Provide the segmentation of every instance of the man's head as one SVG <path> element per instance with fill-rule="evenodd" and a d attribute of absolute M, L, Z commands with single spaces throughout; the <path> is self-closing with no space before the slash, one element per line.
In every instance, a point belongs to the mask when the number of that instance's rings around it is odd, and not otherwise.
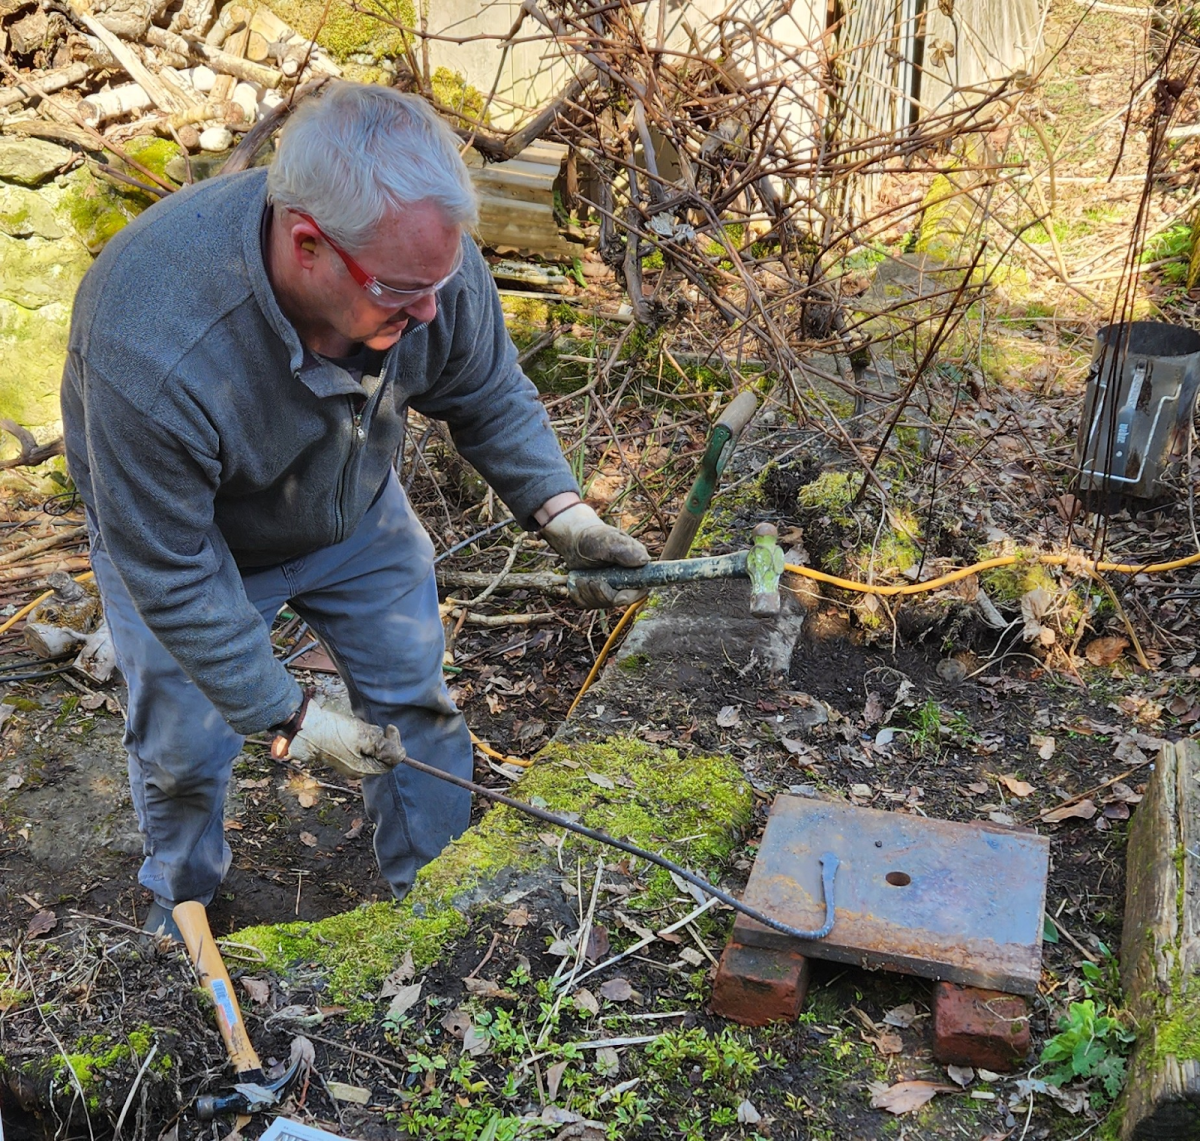
<path fill-rule="evenodd" d="M 278 260 L 273 262 L 273 283 L 304 321 L 325 324 L 343 338 L 377 348 L 389 348 L 409 322 L 431 320 L 437 308 L 437 290 L 460 266 L 462 232 L 478 221 L 476 196 L 453 134 L 422 99 L 378 87 L 340 82 L 331 84 L 321 96 L 302 102 L 282 133 L 278 153 L 268 173 L 268 196 L 274 207 Z"/>

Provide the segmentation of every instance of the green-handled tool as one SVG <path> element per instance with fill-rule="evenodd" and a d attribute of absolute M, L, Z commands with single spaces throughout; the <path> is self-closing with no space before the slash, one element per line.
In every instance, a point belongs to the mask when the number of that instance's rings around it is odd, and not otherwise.
<path fill-rule="evenodd" d="M 754 393 L 747 390 L 738 395 L 721 414 L 711 432 L 696 478 L 660 555 L 660 560 L 665 561 L 685 558 L 689 552 L 704 516 L 707 512 L 721 476 L 743 430 L 757 411 L 758 401 Z"/>

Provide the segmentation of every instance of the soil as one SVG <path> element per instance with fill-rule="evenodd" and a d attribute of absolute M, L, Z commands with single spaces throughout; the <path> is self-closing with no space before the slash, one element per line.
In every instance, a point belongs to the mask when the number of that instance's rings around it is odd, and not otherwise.
<path fill-rule="evenodd" d="M 977 585 L 867 621 L 856 597 L 790 580 L 782 617 L 765 623 L 747 615 L 743 587 L 715 584 L 659 592 L 655 622 L 639 623 L 599 685 L 565 718 L 612 621 L 536 595 L 505 595 L 502 614 L 548 616 L 545 625 L 463 626 L 453 637 L 453 691 L 474 731 L 497 751 L 529 758 L 549 737 L 617 731 L 681 750 L 733 755 L 755 789 L 755 814 L 721 884 L 736 895 L 746 883 L 773 797 L 782 792 L 838 797 L 854 804 L 992 826 L 1035 829 L 1051 838 L 1043 985 L 1032 1007 L 1035 1048 L 1051 1035 L 1068 999 L 1083 995 L 1079 965 L 1120 946 L 1124 836 L 1160 741 L 1190 734 L 1200 716 L 1196 585 L 1189 570 L 1165 576 L 1113 579 L 1112 600 L 1063 574 L 1055 579 L 1058 641 L 1040 649 L 1021 639 L 1020 593 L 996 600 L 1014 625 L 1000 636 L 979 618 Z M 141 848 L 125 783 L 119 683 L 98 687 L 70 674 L 9 684 L 0 765 L 0 1054 L 17 1062 L 94 1026 L 160 1026 L 164 1001 L 186 1042 L 186 1067 L 148 1082 L 132 1112 L 137 1136 L 199 1137 L 194 1118 L 159 1111 L 229 1086 L 222 1047 L 181 952 L 137 936 L 150 899 L 135 883 Z M 1193 469 L 1183 472 L 1188 495 L 1158 512 L 1088 521 L 1062 509 L 1091 335 L 1103 312 L 1063 288 L 1041 314 L 1010 297 L 992 366 L 982 369 L 983 347 L 960 346 L 970 398 L 954 393 L 954 430 L 922 443 L 919 426 L 890 449 L 888 483 L 926 527 L 921 577 L 972 561 L 987 544 L 1107 552 L 1144 563 L 1194 552 Z M 953 1080 L 930 1060 L 929 982 L 817 963 L 805 1016 L 747 1038 L 768 1063 L 741 1077 L 737 1093 L 764 1116 L 759 1135 L 797 1139 L 1075 1136 L 1095 1127 L 1096 1114 L 1070 1118 L 1047 1097 L 1024 1100 L 1011 1079 L 975 1079 L 974 1095 L 941 1094 L 924 1116 L 896 1119 L 869 1107 L 868 1081 Z M 444 1017 L 461 1005 L 469 976 L 496 982 L 492 1007 L 535 1026 L 544 983 L 561 965 L 548 947 L 579 925 L 580 900 L 563 889 L 566 870 L 472 916 L 472 928 L 422 980 L 427 1000 L 398 1028 L 320 1008 L 322 995 L 231 961 L 236 978 L 266 986 L 266 999 L 247 1003 L 252 1035 L 269 1067 L 283 1061 L 298 1028 L 315 1044 L 318 1075 L 288 1103 L 291 1110 L 349 1138 L 392 1138 L 411 1124 L 407 1095 L 440 1087 L 418 1058 L 449 1052 Z M 226 817 L 234 865 L 209 914 L 218 935 L 255 923 L 316 919 L 386 897 L 354 784 L 279 766 L 253 741 L 236 763 Z M 706 545 L 712 554 L 733 548 L 765 516 L 812 566 L 858 546 L 835 514 L 801 510 L 796 494 L 824 472 L 859 470 L 838 434 L 789 415 L 796 410 L 785 392 L 774 395 L 726 474 L 726 503 Z M 713 964 L 732 920 L 725 910 L 621 966 L 631 996 L 603 1000 L 596 1015 L 565 1008 L 556 1040 L 650 1036 L 669 1029 L 727 1030 L 706 1008 Z M 1139 34 L 1125 18 L 1096 11 L 1065 46 L 1042 107 L 1051 141 L 1125 99 Z M 1119 120 L 1059 154 L 1062 249 L 1068 259 L 1127 236 L 1129 195 L 1066 181 L 1108 169 L 1125 137 Z M 730 1098 L 701 1067 L 651 1073 L 631 1050 L 610 1083 L 638 1080 L 659 1116 L 616 1131 L 625 1138 L 675 1136 L 693 1115 L 713 1138 L 754 1132 L 712 1120 Z M 673 516 L 703 443 L 701 424 L 663 431 L 642 406 L 624 409 L 623 431 L 672 457 L 647 474 L 655 511 Z M 470 536 L 485 516 L 478 503 L 454 498 L 454 473 L 421 469 L 412 492 L 442 550 Z M 56 1121 L 40 1091 L 0 1086 L 6 1137 L 87 1136 L 87 1113 Z M 617 913 L 639 884 L 616 860 L 604 874 L 619 889 L 597 907 L 596 920 L 617 946 L 627 940 Z M 1 547 L 10 551 L 47 523 L 35 500 L 10 496 Z M 458 556 L 474 570 L 504 567 L 511 535 Z M 650 507 L 631 492 L 612 508 L 660 542 Z M 540 1114 L 550 1063 L 511 1101 L 514 1113 Z M 1131 646 L 1095 665 L 1086 651 L 1096 639 L 1124 637 L 1134 629 L 1145 665 Z M 532 1134 L 600 1141 L 581 1121 L 542 1119 Z M 0 603 L 22 603 L 57 562 L 40 562 Z M 580 444 L 590 472 L 616 478 L 605 443 Z M 480 1056 L 474 1078 L 504 1089 L 507 1059 Z M 17 635 L 0 635 L 0 674 L 28 660 Z M 1187 315 L 1196 299 L 1156 282 L 1157 301 Z M 507 789 L 513 777 L 480 756 L 476 778 Z M 332 1081 L 370 1090 L 368 1106 L 332 1098 Z M 1063 2 L 1051 24 L 1065 35 L 1083 9 Z M 299 647 L 286 619 L 276 631 L 281 656 Z M 1045 258 L 1029 262 L 1030 294 L 1045 283 Z M 1083 592 L 1091 601 L 1083 628 L 1069 609 Z M 947 416 L 941 394 L 924 394 L 926 411 Z M 1034 148 L 1032 131 L 991 142 Z M 313 1010 L 300 1025 L 279 1019 L 281 1009 Z M 1080 814 L 1046 823 L 1043 812 L 1075 806 Z M 901 1027 L 884 1018 L 911 1003 L 913 1016 Z M 899 1034 L 899 1053 L 881 1053 L 882 1034 Z M 1137 170 L 1133 146 L 1119 170 Z"/>

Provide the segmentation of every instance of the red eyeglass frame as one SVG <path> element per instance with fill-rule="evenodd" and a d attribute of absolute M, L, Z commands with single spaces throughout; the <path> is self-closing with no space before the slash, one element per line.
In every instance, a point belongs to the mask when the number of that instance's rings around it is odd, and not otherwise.
<path fill-rule="evenodd" d="M 320 237 L 339 257 L 345 265 L 353 280 L 365 291 L 377 298 L 409 302 L 436 295 L 461 271 L 464 258 L 460 244 L 454 266 L 448 275 L 434 284 L 411 290 L 398 289 L 381 282 L 357 263 L 350 254 L 324 232 L 314 218 L 304 212 L 293 210 L 297 215 L 312 225 Z"/>

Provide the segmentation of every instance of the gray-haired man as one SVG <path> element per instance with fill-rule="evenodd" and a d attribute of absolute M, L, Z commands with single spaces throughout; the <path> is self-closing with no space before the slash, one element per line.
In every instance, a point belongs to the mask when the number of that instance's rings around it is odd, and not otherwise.
<path fill-rule="evenodd" d="M 108 244 L 78 290 L 62 395 L 67 461 L 88 512 L 94 567 L 129 692 L 126 733 L 131 785 L 146 854 L 139 879 L 156 897 L 148 928 L 159 929 L 176 901 L 210 900 L 230 864 L 221 815 L 231 766 L 246 733 L 274 730 L 304 759 L 386 753 L 383 726 L 395 725 L 412 755 L 463 777 L 473 769 L 469 735 L 441 680 L 442 642 L 430 544 L 394 475 L 408 406 L 448 422 L 461 453 L 480 470 L 525 527 L 540 531 L 570 566 L 646 563 L 642 544 L 600 521 L 584 503 L 530 382 L 520 372 L 487 268 L 466 231 L 476 220 L 475 198 L 453 136 L 422 102 L 384 89 L 339 83 L 299 108 L 285 130 L 274 165 L 192 186 L 153 207 Z M 402 766 L 362 782 L 380 868 L 398 898 L 410 888 L 416 871 L 469 822 L 468 794 Z M 347 684 L 356 718 L 303 702 L 299 686 L 273 655 L 268 624 L 285 603 L 306 619 L 326 644 Z"/>

